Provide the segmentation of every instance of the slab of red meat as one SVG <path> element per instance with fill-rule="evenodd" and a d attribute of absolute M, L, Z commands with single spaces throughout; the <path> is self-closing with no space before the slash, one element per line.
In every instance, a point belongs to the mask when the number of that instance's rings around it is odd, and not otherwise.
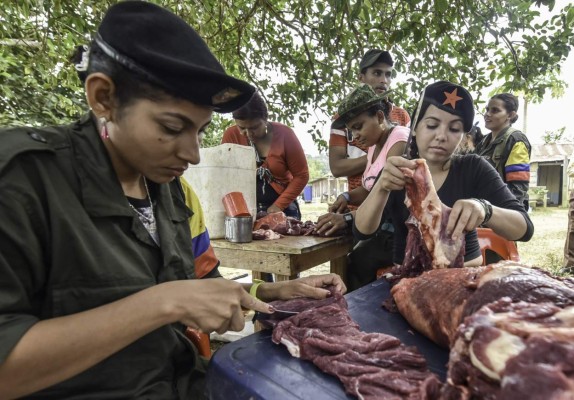
<path fill-rule="evenodd" d="M 253 230 L 264 229 L 270 229 L 276 232 L 276 228 L 280 225 L 285 225 L 287 220 L 286 215 L 282 212 L 278 212 L 274 213 L 264 214 L 258 213 L 257 218 L 254 224 Z"/>
<path fill-rule="evenodd" d="M 524 302 L 513 303 L 511 298 L 505 297 L 482 308 L 464 321 L 458 331 L 455 343 L 451 351 L 449 363 L 448 384 L 443 390 L 442 398 L 446 400 L 463 399 L 498 399 L 503 400 L 526 399 L 535 400 L 574 399 L 574 305 L 563 309 L 551 303 L 542 303 L 536 304 Z"/>
<path fill-rule="evenodd" d="M 446 227 L 451 210 L 441 202 L 436 192 L 429 169 L 424 159 L 416 159 L 417 166 L 415 170 L 407 169 L 402 169 L 403 173 L 412 179 L 405 184 L 405 203 L 411 214 L 407 222 L 408 232 L 405 257 L 402 266 L 394 271 L 394 274 L 400 277 L 409 277 L 416 276 L 428 269 L 462 267 L 464 263 L 464 235 L 456 241 L 446 234 Z"/>
<path fill-rule="evenodd" d="M 330 299 L 322 300 L 322 305 L 316 306 L 319 301 L 315 300 L 300 300 L 296 306 L 291 299 L 287 304 L 275 303 L 276 308 L 284 310 L 296 308 L 303 311 L 276 324 L 273 333 L 273 342 L 284 344 L 293 356 L 311 361 L 323 371 L 338 377 L 344 385 L 346 392 L 361 399 L 438 399 L 441 384 L 436 376 L 428 371 L 424 357 L 415 348 L 403 346 L 398 338 L 380 333 L 364 333 L 348 314 L 347 304 L 342 296 L 335 294 Z M 304 305 L 306 301 L 317 307 L 310 308 Z"/>
<path fill-rule="evenodd" d="M 463 321 L 463 312 L 466 303 L 475 290 L 467 284 L 476 279 L 482 268 L 459 268 L 455 269 L 440 269 L 427 271 L 418 277 L 401 279 L 390 291 L 399 311 L 411 326 L 441 346 L 448 347 L 451 340 L 455 333 L 459 323 Z"/>
<path fill-rule="evenodd" d="M 399 311 L 413 327 L 443 347 L 448 347 L 454 338 L 457 328 L 466 316 L 470 315 L 485 305 L 506 296 L 510 297 L 515 301 L 526 301 L 534 303 L 551 302 L 560 307 L 574 305 L 574 280 L 553 277 L 546 272 L 510 261 L 505 261 L 485 267 L 433 270 L 427 271 L 418 277 L 403 279 L 392 288 L 391 293 Z"/>

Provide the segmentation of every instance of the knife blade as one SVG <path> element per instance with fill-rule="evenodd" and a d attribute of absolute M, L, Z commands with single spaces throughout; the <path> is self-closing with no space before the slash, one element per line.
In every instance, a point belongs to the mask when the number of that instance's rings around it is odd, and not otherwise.
<path fill-rule="evenodd" d="M 270 314 L 264 313 L 257 311 L 254 312 L 254 316 L 253 317 L 252 322 L 269 320 L 272 319 L 277 320 L 281 320 L 290 317 L 299 313 L 298 311 L 293 311 L 279 310 L 275 309 L 275 312 L 274 312 Z"/>
<path fill-rule="evenodd" d="M 419 116 L 422 106 L 426 89 L 426 85 L 425 87 L 420 94 L 420 97 L 414 114 L 410 124 L 410 130 L 409 135 L 407 139 L 405 150 L 402 155 L 403 157 L 408 159 L 409 157 L 410 146 L 412 141 L 413 133 L 416 127 L 416 122 Z"/>

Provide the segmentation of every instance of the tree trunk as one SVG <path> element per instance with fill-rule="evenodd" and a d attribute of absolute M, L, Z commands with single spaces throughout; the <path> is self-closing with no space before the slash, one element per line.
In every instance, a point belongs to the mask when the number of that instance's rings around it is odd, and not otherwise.
<path fill-rule="evenodd" d="M 527 135 L 528 121 L 528 101 L 526 98 L 526 96 L 524 96 L 524 104 L 522 107 L 522 114 L 523 118 L 522 123 L 522 134 L 523 132 L 526 136 Z"/>

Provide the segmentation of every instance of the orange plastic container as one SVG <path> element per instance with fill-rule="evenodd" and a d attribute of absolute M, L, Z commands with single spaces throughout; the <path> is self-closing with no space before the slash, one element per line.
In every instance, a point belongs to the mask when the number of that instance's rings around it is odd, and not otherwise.
<path fill-rule="evenodd" d="M 230 192 L 225 195 L 222 200 L 225 210 L 227 216 L 232 217 L 251 216 L 246 202 L 242 193 L 240 192 Z"/>

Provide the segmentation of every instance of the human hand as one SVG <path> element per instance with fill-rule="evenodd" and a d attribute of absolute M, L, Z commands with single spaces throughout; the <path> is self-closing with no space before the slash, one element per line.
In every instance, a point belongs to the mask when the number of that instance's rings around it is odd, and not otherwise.
<path fill-rule="evenodd" d="M 414 170 L 416 167 L 416 162 L 413 160 L 408 160 L 400 156 L 394 156 L 388 158 L 384 167 L 380 178 L 376 183 L 374 187 L 380 190 L 388 191 L 404 189 L 405 184 L 409 178 L 402 172 L 401 168 L 406 168 Z"/>
<path fill-rule="evenodd" d="M 332 213 L 328 213 L 319 217 L 316 226 L 315 231 L 321 235 L 329 236 L 334 234 L 339 231 L 345 229 L 347 225 L 344 218 L 343 214 Z"/>
<path fill-rule="evenodd" d="M 214 331 L 221 334 L 229 330 L 236 331 L 241 331 L 244 327 L 245 322 L 243 309 L 249 309 L 266 313 L 272 313 L 272 307 L 247 293 L 240 283 L 220 278 L 213 279 L 193 280 L 182 280 L 163 283 L 159 285 L 165 292 L 160 295 L 165 302 L 166 308 L 175 314 L 176 320 L 187 326 L 194 328 L 206 333 Z"/>
<path fill-rule="evenodd" d="M 332 213 L 344 213 L 347 209 L 348 203 L 344 196 L 343 195 L 339 195 L 335 201 L 330 207 L 329 205 L 328 211 Z"/>
<path fill-rule="evenodd" d="M 269 207 L 268 206 L 267 213 L 269 213 L 282 212 L 283 210 L 274 204 Z"/>
<path fill-rule="evenodd" d="M 470 199 L 466 199 L 462 200 L 458 200 L 453 206 L 451 211 L 446 229 L 447 229 L 447 234 L 450 234 L 453 240 L 457 240 L 461 235 L 474 229 L 479 226 L 485 218 L 485 210 L 481 203 L 476 200 Z"/>
<path fill-rule="evenodd" d="M 323 288 L 331 285 L 335 286 L 336 293 L 344 294 L 347 289 L 340 276 L 336 274 L 325 274 L 323 275 L 315 275 L 297 279 L 295 280 L 261 284 L 258 289 L 258 296 L 269 301 L 274 300 L 287 300 L 300 297 L 308 297 L 316 299 L 323 299 L 331 295 L 330 291 Z"/>

